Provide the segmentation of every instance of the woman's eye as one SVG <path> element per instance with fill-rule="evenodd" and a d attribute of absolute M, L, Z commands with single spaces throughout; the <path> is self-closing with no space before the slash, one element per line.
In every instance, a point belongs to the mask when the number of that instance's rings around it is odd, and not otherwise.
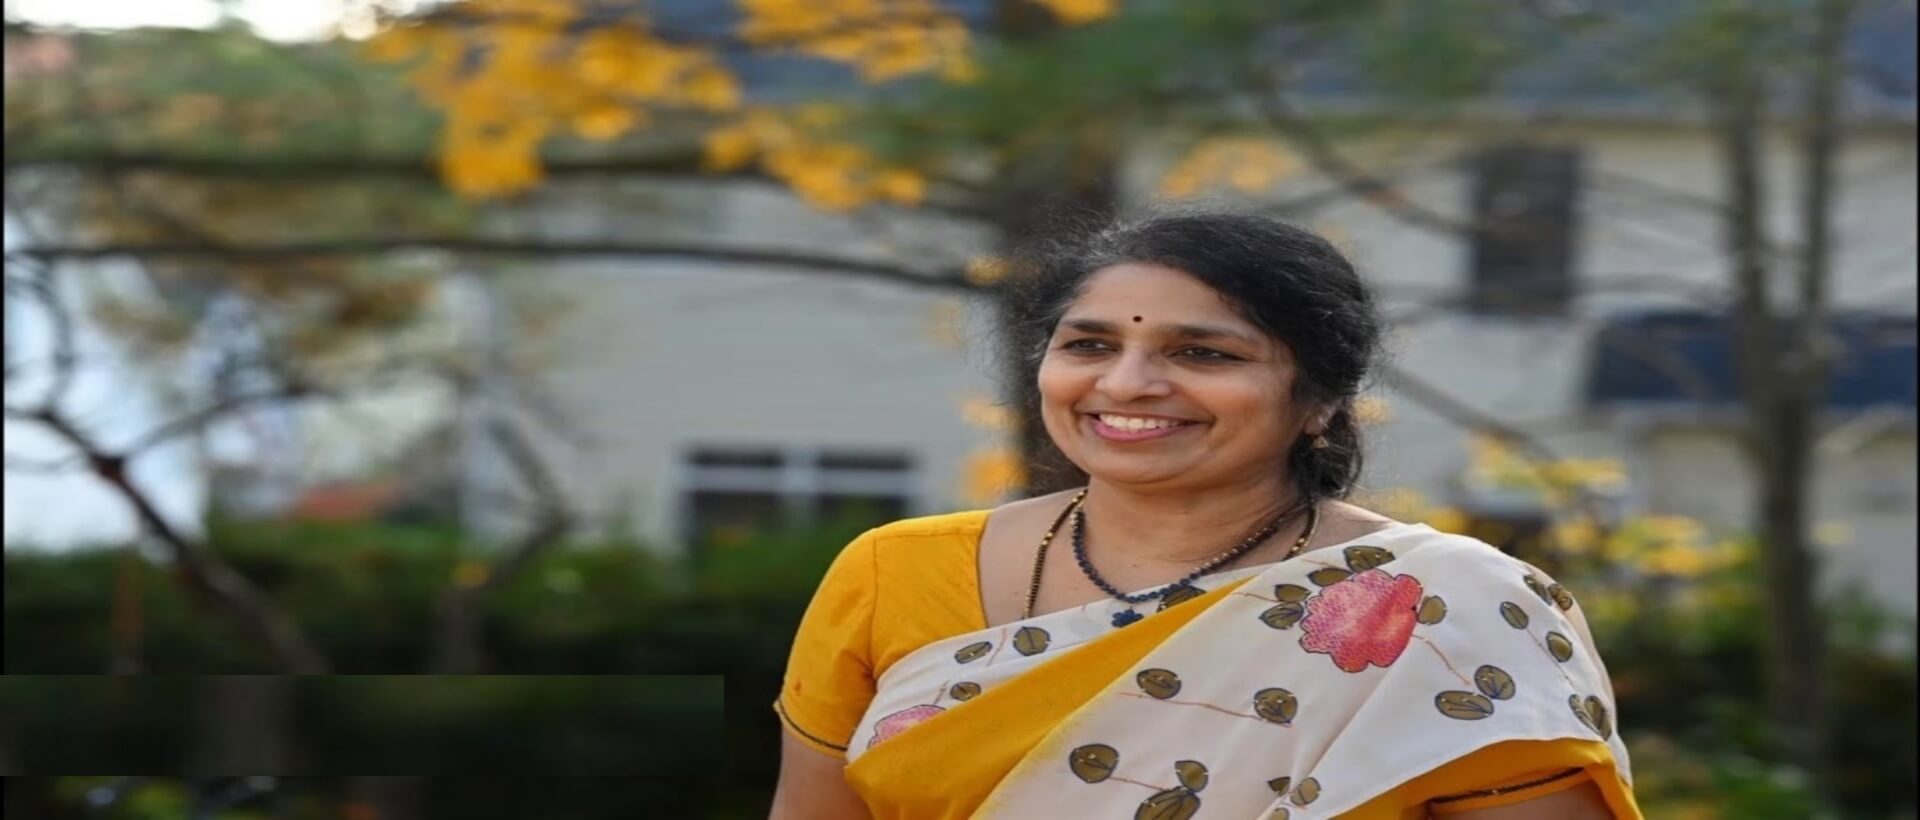
<path fill-rule="evenodd" d="M 1220 351 L 1202 347 L 1193 347 L 1180 350 L 1178 355 L 1205 360 L 1229 361 L 1238 359 L 1234 356 Z"/>
<path fill-rule="evenodd" d="M 1067 342 L 1061 345 L 1061 349 L 1079 351 L 1088 351 L 1101 350 L 1107 347 L 1104 342 L 1092 339 L 1075 339 Z"/>

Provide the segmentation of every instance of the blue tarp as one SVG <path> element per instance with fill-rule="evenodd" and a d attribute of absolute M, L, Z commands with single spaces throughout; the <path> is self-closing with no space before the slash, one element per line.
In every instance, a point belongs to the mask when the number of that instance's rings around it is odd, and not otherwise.
<path fill-rule="evenodd" d="M 1692 311 L 1656 311 L 1623 316 L 1610 321 L 1599 333 L 1590 357 L 1588 400 L 1593 406 L 1617 406 L 1647 403 L 1725 406 L 1739 401 L 1733 356 L 1732 324 L 1726 316 Z M 1826 401 L 1828 409 L 1851 410 L 1884 407 L 1913 409 L 1916 404 L 1916 322 L 1913 316 L 1865 314 L 1837 315 L 1831 324 L 1840 350 L 1831 372 Z"/>

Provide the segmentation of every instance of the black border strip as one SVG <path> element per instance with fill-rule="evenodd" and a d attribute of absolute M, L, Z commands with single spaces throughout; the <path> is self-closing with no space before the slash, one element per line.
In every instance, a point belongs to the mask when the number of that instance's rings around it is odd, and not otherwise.
<path fill-rule="evenodd" d="M 844 753 L 848 750 L 847 746 L 829 742 L 813 734 L 802 727 L 788 715 L 781 700 L 776 700 L 774 704 L 775 711 L 786 725 L 808 740 Z"/>
<path fill-rule="evenodd" d="M 1527 789 L 1560 780 L 1583 772 L 1584 768 L 1576 767 L 1539 779 L 1515 785 L 1488 789 L 1431 799 L 1428 803 L 1448 803 L 1497 795 Z"/>

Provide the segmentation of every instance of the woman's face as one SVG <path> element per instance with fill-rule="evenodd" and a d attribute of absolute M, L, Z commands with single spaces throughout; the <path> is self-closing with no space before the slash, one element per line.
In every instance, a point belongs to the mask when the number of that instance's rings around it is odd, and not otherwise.
<path fill-rule="evenodd" d="M 1166 488 L 1210 486 L 1261 476 L 1281 477 L 1276 468 L 1304 425 L 1308 411 L 1291 399 L 1297 371 L 1291 351 L 1234 312 L 1218 293 L 1184 272 L 1153 264 L 1125 263 L 1098 270 L 1086 282 L 1080 297 L 1070 304 L 1050 339 L 1038 376 L 1044 426 L 1062 452 L 1091 476 L 1110 482 Z"/>

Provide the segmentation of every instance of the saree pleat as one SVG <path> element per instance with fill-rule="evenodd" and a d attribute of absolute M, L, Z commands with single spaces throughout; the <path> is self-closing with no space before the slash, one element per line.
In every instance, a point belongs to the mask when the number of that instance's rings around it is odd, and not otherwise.
<path fill-rule="evenodd" d="M 1239 586 L 1233 583 L 1076 648 L 967 702 L 964 709 L 948 710 L 911 728 L 912 743 L 881 743 L 849 764 L 845 775 L 856 791 L 864 795 L 888 795 L 884 801 L 869 803 L 876 820 L 941 820 L 970 817 L 1013 767 L 1061 723 L 1163 641 Z"/>

